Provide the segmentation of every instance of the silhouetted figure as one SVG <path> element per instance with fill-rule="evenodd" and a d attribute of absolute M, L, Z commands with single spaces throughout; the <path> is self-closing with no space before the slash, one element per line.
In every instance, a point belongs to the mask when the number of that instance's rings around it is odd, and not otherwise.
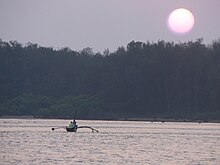
<path fill-rule="evenodd" d="M 73 123 L 75 126 L 76 124 L 76 122 L 74 118 Z"/>

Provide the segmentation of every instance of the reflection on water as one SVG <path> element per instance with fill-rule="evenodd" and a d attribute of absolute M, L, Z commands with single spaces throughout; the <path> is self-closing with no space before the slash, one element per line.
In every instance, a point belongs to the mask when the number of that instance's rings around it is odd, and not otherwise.
<path fill-rule="evenodd" d="M 101 131 L 97 133 L 92 133 L 91 130 L 83 129 L 79 129 L 77 133 L 71 133 L 67 132 L 63 129 L 52 131 L 51 127 L 64 126 L 70 122 L 66 120 L 56 120 L 14 119 L 0 119 L 0 164 L 8 165 L 15 164 L 46 164 L 44 165 L 53 164 L 114 164 L 151 164 L 156 165 L 161 164 L 174 165 L 196 165 L 200 164 L 202 165 L 211 164 L 215 165 L 220 164 L 220 124 L 202 123 L 203 124 L 193 123 L 162 123 L 140 122 L 116 121 L 85 121 L 79 120 L 77 125 L 86 125 L 91 126 Z"/>

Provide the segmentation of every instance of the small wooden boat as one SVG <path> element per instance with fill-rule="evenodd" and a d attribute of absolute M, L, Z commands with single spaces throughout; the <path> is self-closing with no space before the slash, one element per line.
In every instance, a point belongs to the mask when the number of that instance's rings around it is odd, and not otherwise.
<path fill-rule="evenodd" d="M 67 132 L 76 132 L 77 131 L 77 127 L 78 126 L 74 127 L 71 128 L 67 126 L 66 129 Z"/>
<path fill-rule="evenodd" d="M 69 126 L 66 126 L 62 127 L 64 126 L 53 128 L 52 127 L 53 132 L 56 128 L 57 129 L 63 128 L 66 129 L 67 132 L 77 132 L 77 129 L 82 128 L 87 128 L 92 130 L 92 132 L 99 132 L 99 131 L 89 126 L 80 126 L 76 125 L 75 119 L 73 123 L 72 121 Z"/>
<path fill-rule="evenodd" d="M 66 129 L 67 132 L 77 132 L 77 129 L 82 128 L 87 128 L 92 130 L 92 132 L 99 132 L 99 131 L 91 127 L 87 126 L 79 126 L 79 128 L 76 124 L 76 127 L 70 128 L 67 126 Z"/>

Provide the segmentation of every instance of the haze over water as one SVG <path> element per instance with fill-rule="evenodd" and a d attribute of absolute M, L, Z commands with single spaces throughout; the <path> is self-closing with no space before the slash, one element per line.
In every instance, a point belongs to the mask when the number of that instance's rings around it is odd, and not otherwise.
<path fill-rule="evenodd" d="M 79 126 L 85 125 L 92 126 L 100 131 L 97 133 L 92 133 L 91 130 L 83 129 L 79 129 L 77 133 L 71 133 L 67 132 L 63 129 L 51 130 L 52 127 L 66 126 L 70 120 L 46 120 L 24 119 L 0 119 L 0 164 L 6 165 L 19 164 L 46 164 L 108 164 L 149 164 L 156 165 L 160 164 L 179 165 L 205 165 L 209 164 L 214 165 L 220 164 L 220 124 L 208 123 L 171 123 L 120 121 L 87 121 L 77 120 Z"/>

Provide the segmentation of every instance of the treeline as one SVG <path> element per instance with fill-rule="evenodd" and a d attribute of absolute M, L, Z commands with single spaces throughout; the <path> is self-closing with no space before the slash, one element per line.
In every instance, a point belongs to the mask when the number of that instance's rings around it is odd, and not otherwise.
<path fill-rule="evenodd" d="M 159 41 L 156 43 L 131 42 L 125 47 L 120 47 L 114 52 L 109 52 L 108 49 L 101 53 L 94 53 L 91 48 L 86 48 L 81 51 L 74 51 L 68 48 L 63 48 L 58 50 L 48 47 L 42 47 L 36 44 L 31 43 L 23 45 L 15 41 L 5 42 L 0 39 L 0 115 L 31 115 L 43 117 L 68 117 L 109 119 L 120 118 L 154 118 L 158 117 L 162 118 L 193 119 L 220 119 L 220 41 L 215 41 L 209 45 L 204 44 L 201 38 L 197 40 L 178 44 L 171 42 Z"/>

